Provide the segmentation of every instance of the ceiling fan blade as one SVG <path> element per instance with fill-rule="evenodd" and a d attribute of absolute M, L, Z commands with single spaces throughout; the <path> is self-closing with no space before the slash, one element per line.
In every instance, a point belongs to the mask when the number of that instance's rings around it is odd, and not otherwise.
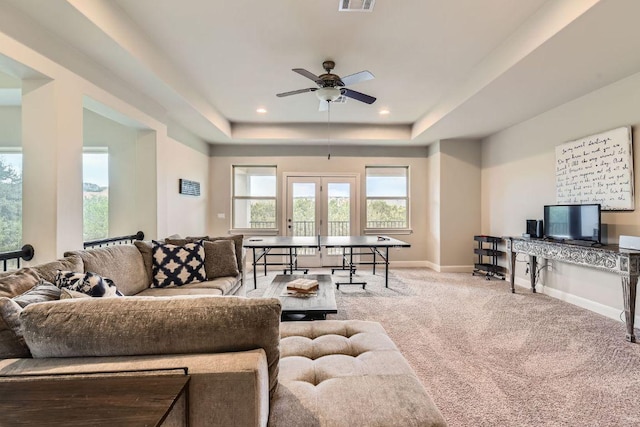
<path fill-rule="evenodd" d="M 323 112 L 328 110 L 328 102 L 323 100 L 320 100 L 319 103 L 319 107 L 318 111 Z"/>
<path fill-rule="evenodd" d="M 356 91 L 344 88 L 341 91 L 342 95 L 368 104 L 373 104 L 376 100 L 376 98 Z"/>
<path fill-rule="evenodd" d="M 342 78 L 341 79 L 345 86 L 347 86 L 361 82 L 369 80 L 374 79 L 374 75 L 370 72 L 365 70 L 357 73 L 352 74 Z"/>
<path fill-rule="evenodd" d="M 283 97 L 298 94 L 308 92 L 312 92 L 317 90 L 317 88 L 308 88 L 304 89 L 297 90 L 281 93 L 276 94 L 277 97 Z"/>
<path fill-rule="evenodd" d="M 321 81 L 319 77 L 308 71 L 304 69 L 300 68 L 295 68 L 291 70 L 317 83 Z"/>

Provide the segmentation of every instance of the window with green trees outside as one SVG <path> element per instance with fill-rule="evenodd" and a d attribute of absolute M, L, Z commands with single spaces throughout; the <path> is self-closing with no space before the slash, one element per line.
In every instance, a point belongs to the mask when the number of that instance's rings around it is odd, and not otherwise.
<path fill-rule="evenodd" d="M 22 153 L 15 151 L 4 151 L 0 148 L 0 252 L 12 251 L 19 250 L 22 246 Z"/>
<path fill-rule="evenodd" d="M 366 167 L 366 229 L 381 229 L 386 230 L 409 229 L 409 196 L 408 167 L 404 166 L 398 167 L 385 166 L 375 167 Z"/>
<path fill-rule="evenodd" d="M 233 220 L 232 227 L 236 229 L 276 229 L 276 166 L 233 166 L 233 189 L 232 216 Z"/>

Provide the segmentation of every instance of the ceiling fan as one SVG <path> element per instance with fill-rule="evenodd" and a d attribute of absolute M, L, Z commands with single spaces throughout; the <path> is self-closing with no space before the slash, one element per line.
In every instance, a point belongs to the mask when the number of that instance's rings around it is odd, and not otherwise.
<path fill-rule="evenodd" d="M 323 62 L 323 67 L 327 73 L 317 76 L 303 68 L 294 68 L 293 71 L 315 82 L 318 87 L 306 88 L 277 94 L 278 98 L 308 92 L 315 92 L 320 101 L 320 111 L 324 111 L 328 109 L 328 103 L 335 101 L 341 96 L 351 98 L 369 104 L 373 104 L 377 98 L 346 88 L 346 86 L 373 79 L 374 75 L 368 71 L 363 71 L 349 75 L 343 78 L 330 72 L 335 68 L 335 61 L 328 60 Z"/>

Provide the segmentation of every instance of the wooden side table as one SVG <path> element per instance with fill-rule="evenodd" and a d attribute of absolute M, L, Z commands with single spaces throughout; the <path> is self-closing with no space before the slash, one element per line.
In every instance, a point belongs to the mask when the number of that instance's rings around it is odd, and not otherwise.
<path fill-rule="evenodd" d="M 183 425 L 188 426 L 188 383 L 191 377 L 183 370 L 141 372 L 29 376 L 0 377 L 0 411 L 3 425 L 18 426 L 35 425 L 58 426 L 161 426 L 169 416 L 173 422 L 177 413 L 172 413 L 172 409 L 182 409 L 184 414 Z"/>

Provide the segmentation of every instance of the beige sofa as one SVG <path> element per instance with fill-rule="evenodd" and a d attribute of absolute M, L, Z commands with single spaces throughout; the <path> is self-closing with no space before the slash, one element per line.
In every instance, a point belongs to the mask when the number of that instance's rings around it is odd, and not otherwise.
<path fill-rule="evenodd" d="M 191 426 L 428 426 L 444 426 L 445 421 L 416 376 L 380 324 L 355 320 L 280 323 L 281 306 L 277 299 L 224 296 L 206 290 L 221 290 L 212 284 L 201 288 L 159 289 L 168 292 L 149 295 L 153 289 L 143 286 L 142 255 L 134 245 L 122 246 L 69 253 L 65 259 L 21 271 L 23 280 L 33 280 L 33 275 L 48 278 L 59 267 L 95 272 L 112 278 L 129 298 L 82 298 L 29 304 L 0 330 L 0 381 L 13 381 L 17 378 L 65 374 L 80 375 L 183 368 L 191 376 L 186 408 Z M 23 340 L 12 347 L 3 346 L 4 334 L 20 334 Z M 6 296 L 0 298 L 0 308 L 15 303 Z M 10 286 L 0 277 L 0 294 Z"/>

